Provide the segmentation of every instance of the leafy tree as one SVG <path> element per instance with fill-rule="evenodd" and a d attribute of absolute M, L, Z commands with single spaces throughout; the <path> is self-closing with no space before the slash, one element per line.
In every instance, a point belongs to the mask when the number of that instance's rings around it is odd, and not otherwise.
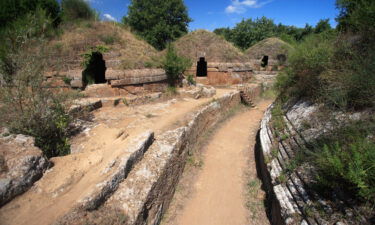
<path fill-rule="evenodd" d="M 192 21 L 188 14 L 187 9 L 182 0 L 132 0 L 128 10 L 128 15 L 123 18 L 122 22 L 128 25 L 148 42 L 156 48 L 160 50 L 166 47 L 167 43 L 175 40 L 188 32 L 188 24 Z"/>
<path fill-rule="evenodd" d="M 242 49 L 246 49 L 258 42 L 264 39 L 275 35 L 276 27 L 272 19 L 269 19 L 265 17 L 261 17 L 254 20 L 251 19 L 243 20 L 234 27 L 232 31 L 232 39 L 234 44 Z"/>
<path fill-rule="evenodd" d="M 375 30 L 375 1 L 371 0 L 337 0 L 336 3 L 337 8 L 341 11 L 336 21 L 338 22 L 338 29 L 341 31 L 346 31 L 350 30 L 350 31 L 354 32 L 358 31 L 365 35 L 370 36 L 374 34 Z"/>
<path fill-rule="evenodd" d="M 314 32 L 316 33 L 320 33 L 331 30 L 332 29 L 330 24 L 329 23 L 329 19 L 321 19 L 317 24 L 315 27 L 315 28 Z"/>
<path fill-rule="evenodd" d="M 60 21 L 59 15 L 60 13 L 60 6 L 56 0 L 0 0 L 0 29 L 2 29 L 17 19 L 27 14 L 35 11 L 39 7 L 45 10 L 47 14 L 53 21 L 54 25 L 57 25 Z"/>
<path fill-rule="evenodd" d="M 62 13 L 64 21 L 72 21 L 82 19 L 86 20 L 95 19 L 98 17 L 97 12 L 93 9 L 91 7 L 86 1 L 82 0 L 63 0 L 61 1 Z"/>
<path fill-rule="evenodd" d="M 228 27 L 226 28 L 218 28 L 213 31 L 216 34 L 220 36 L 225 37 L 223 38 L 229 41 L 232 39 L 232 30 Z"/>

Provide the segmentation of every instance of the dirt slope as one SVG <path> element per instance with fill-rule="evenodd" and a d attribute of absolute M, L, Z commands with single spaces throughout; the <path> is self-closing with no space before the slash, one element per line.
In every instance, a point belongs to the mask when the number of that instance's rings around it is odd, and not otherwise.
<path fill-rule="evenodd" d="M 246 62 L 246 56 L 238 49 L 235 46 L 216 34 L 205 30 L 198 30 L 190 33 L 177 40 L 174 44 L 176 48 L 178 53 L 190 59 L 195 62 L 199 53 L 206 53 L 206 60 L 209 62 Z"/>
<path fill-rule="evenodd" d="M 73 25 L 64 25 L 62 28 L 63 34 L 48 43 L 48 47 L 51 53 L 52 59 L 52 66 L 56 68 L 49 70 L 54 71 L 66 71 L 72 69 L 77 69 L 81 68 L 81 63 L 83 59 L 82 54 L 97 46 L 105 46 L 108 50 L 104 58 L 110 60 L 116 60 L 111 62 L 107 62 L 107 67 L 122 69 L 126 69 L 145 68 L 145 63 L 151 61 L 151 58 L 159 54 L 153 47 L 143 40 L 136 36 L 126 27 L 110 22 L 100 22 L 84 21 Z"/>
<path fill-rule="evenodd" d="M 271 37 L 273 38 L 268 38 L 261 41 L 251 47 L 247 50 L 245 51 L 245 55 L 246 55 L 251 59 L 260 59 L 265 55 L 267 55 L 272 59 L 276 60 L 278 55 L 281 54 L 288 55 L 288 51 L 292 50 L 293 48 L 292 46 L 276 37 Z"/>

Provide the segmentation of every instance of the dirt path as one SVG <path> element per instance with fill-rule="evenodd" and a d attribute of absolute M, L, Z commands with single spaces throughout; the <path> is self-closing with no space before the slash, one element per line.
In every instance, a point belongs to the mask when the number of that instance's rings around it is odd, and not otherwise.
<path fill-rule="evenodd" d="M 130 140 L 139 134 L 147 130 L 153 130 L 156 136 L 164 130 L 177 126 L 185 122 L 187 115 L 203 105 L 210 102 L 211 98 L 203 99 L 183 99 L 153 104 L 149 104 L 133 107 L 105 107 L 100 109 L 94 113 L 94 126 L 90 129 L 82 133 L 72 140 L 74 149 L 73 154 L 63 157 L 53 158 L 54 167 L 47 171 L 43 178 L 36 182 L 30 190 L 14 199 L 0 209 L 0 224 L 5 225 L 17 224 L 18 225 L 36 225 L 51 224 L 58 218 L 66 213 L 99 184 L 109 176 L 102 172 L 115 160 L 121 159 L 124 155 L 124 150 L 129 144 Z M 221 96 L 231 91 L 229 90 L 218 90 L 216 97 Z M 124 131 L 127 136 L 124 133 L 119 139 L 119 135 Z"/>
<path fill-rule="evenodd" d="M 267 106 L 270 104 L 270 101 L 262 101 L 257 104 L 257 108 L 248 110 L 239 113 L 224 123 L 213 135 L 203 150 L 204 154 L 203 165 L 196 178 L 190 198 L 184 200 L 183 209 L 178 211 L 173 222 L 169 221 L 165 224 L 192 225 L 220 225 L 269 224 L 263 205 L 264 194 L 260 188 L 260 183 L 257 178 L 256 165 L 253 151 L 256 139 L 256 132 L 259 127 L 259 123 Z"/>

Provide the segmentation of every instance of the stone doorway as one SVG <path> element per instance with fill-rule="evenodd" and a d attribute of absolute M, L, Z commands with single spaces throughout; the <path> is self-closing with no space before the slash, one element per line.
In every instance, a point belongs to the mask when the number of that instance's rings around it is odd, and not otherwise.
<path fill-rule="evenodd" d="M 269 57 L 266 55 L 264 56 L 263 57 L 261 63 L 261 65 L 262 67 L 266 67 L 268 64 Z"/>
<path fill-rule="evenodd" d="M 206 77 L 207 75 L 207 62 L 205 61 L 205 57 L 200 57 L 199 61 L 197 63 L 197 71 L 196 76 L 199 77 Z"/>
<path fill-rule="evenodd" d="M 86 68 L 83 72 L 83 81 L 85 85 L 91 84 L 95 84 L 106 83 L 105 73 L 106 69 L 105 62 L 102 53 L 98 52 L 93 52 L 91 57 Z"/>

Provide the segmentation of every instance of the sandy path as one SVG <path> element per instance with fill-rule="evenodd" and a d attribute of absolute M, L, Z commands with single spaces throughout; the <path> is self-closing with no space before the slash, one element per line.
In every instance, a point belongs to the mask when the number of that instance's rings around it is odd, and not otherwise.
<path fill-rule="evenodd" d="M 0 224 L 3 225 L 36 225 L 51 224 L 58 218 L 68 212 L 81 199 L 97 185 L 107 178 L 109 174 L 103 174 L 103 170 L 115 160 L 121 159 L 124 155 L 124 149 L 126 149 L 131 139 L 147 130 L 153 130 L 156 136 L 162 131 L 178 125 L 184 123 L 188 114 L 205 104 L 211 101 L 211 97 L 204 99 L 184 99 L 132 107 L 105 107 L 100 109 L 94 113 L 94 120 L 96 125 L 88 131 L 82 133 L 72 140 L 74 146 L 76 146 L 75 153 L 64 157 L 58 157 L 50 160 L 54 162 L 55 166 L 45 174 L 42 179 L 35 183 L 30 190 L 14 199 L 0 209 Z M 129 136 L 126 138 L 117 138 L 120 131 L 125 131 Z M 218 90 L 216 98 L 226 93 L 230 92 L 230 90 Z"/>
<path fill-rule="evenodd" d="M 186 200 L 185 205 L 173 224 L 186 225 L 220 225 L 269 224 L 262 203 L 264 195 L 260 189 L 260 184 L 257 180 L 256 166 L 253 151 L 256 138 L 256 132 L 259 127 L 259 123 L 266 108 L 270 103 L 269 101 L 264 101 L 259 103 L 257 108 L 245 111 L 238 114 L 224 123 L 214 134 L 205 147 L 204 154 L 203 166 L 196 179 L 193 192 L 191 198 Z M 250 194 L 248 189 L 255 189 L 250 191 Z M 255 211 L 251 210 L 256 207 Z"/>

